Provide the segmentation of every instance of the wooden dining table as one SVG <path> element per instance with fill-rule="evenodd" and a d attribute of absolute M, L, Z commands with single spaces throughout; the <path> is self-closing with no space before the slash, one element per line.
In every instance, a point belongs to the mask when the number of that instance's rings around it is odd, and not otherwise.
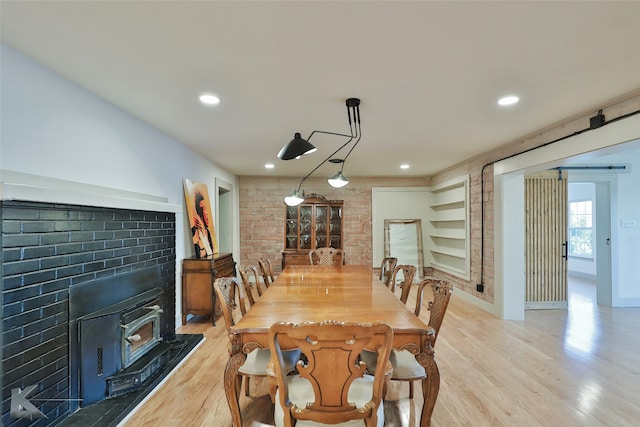
<path fill-rule="evenodd" d="M 430 426 L 430 420 L 439 390 L 440 379 L 439 372 L 434 356 L 433 346 L 435 331 L 416 316 L 373 274 L 371 267 L 360 265 L 321 266 L 317 265 L 293 265 L 287 267 L 261 297 L 231 329 L 229 357 L 224 376 L 225 391 L 232 416 L 233 427 L 242 427 L 239 403 L 240 392 L 237 377 L 239 367 L 244 363 L 247 354 L 257 348 L 267 349 L 269 328 L 272 324 L 283 321 L 295 323 L 331 320 L 366 323 L 380 320 L 389 324 L 394 330 L 393 348 L 410 350 L 427 372 L 427 378 L 421 381 L 424 399 L 420 423 L 421 427 Z"/>

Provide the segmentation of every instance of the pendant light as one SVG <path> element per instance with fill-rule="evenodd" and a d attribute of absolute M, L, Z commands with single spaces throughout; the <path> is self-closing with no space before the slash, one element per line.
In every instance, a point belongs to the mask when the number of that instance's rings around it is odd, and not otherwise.
<path fill-rule="evenodd" d="M 300 133 L 295 133 L 294 138 L 282 148 L 278 154 L 278 157 L 283 160 L 299 159 L 301 155 L 312 153 L 318 149 L 309 142 L 314 133 L 320 133 L 346 137 L 350 139 L 347 141 L 309 172 L 300 182 L 297 188 L 292 193 L 285 197 L 285 203 L 289 206 L 296 206 L 300 204 L 304 201 L 304 194 L 301 190 L 303 182 L 315 171 L 328 161 L 332 163 L 342 163 L 342 169 L 336 174 L 328 179 L 328 183 L 335 188 L 341 188 L 349 183 L 348 179 L 343 175 L 344 163 L 355 147 L 359 142 L 361 138 L 361 130 L 359 109 L 360 99 L 356 98 L 349 98 L 346 101 L 350 134 L 344 134 L 318 130 L 314 130 L 306 140 L 302 138 Z M 349 150 L 346 156 L 342 159 L 333 159 L 335 155 L 350 144 L 355 138 L 355 142 Z"/>
<path fill-rule="evenodd" d="M 284 198 L 285 204 L 289 206 L 296 206 L 300 204 L 304 201 L 304 195 L 300 194 L 298 190 L 294 190 L 294 191 Z"/>
<path fill-rule="evenodd" d="M 313 144 L 302 138 L 300 133 L 295 133 L 294 138 L 281 149 L 277 156 L 283 160 L 288 160 L 297 158 L 305 154 L 309 154 L 318 150 Z"/>
<path fill-rule="evenodd" d="M 341 173 L 343 172 L 338 172 L 333 176 L 328 179 L 328 184 L 335 188 L 341 188 L 345 186 L 349 183 L 348 179 Z"/>

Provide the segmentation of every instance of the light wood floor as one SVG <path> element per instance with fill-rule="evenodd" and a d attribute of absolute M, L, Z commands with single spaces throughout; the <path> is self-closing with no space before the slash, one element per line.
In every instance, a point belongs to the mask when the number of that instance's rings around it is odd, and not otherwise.
<path fill-rule="evenodd" d="M 432 426 L 640 426 L 640 309 L 612 309 L 595 305 L 593 286 L 586 283 L 570 285 L 570 310 L 528 310 L 525 321 L 503 321 L 457 298 L 454 291 L 435 351 L 441 375 L 441 388 L 432 419 Z M 221 318 L 217 327 L 212 327 L 207 319 L 194 318 L 179 333 L 204 333 L 207 339 L 198 349 L 148 401 L 125 423 L 126 427 L 152 426 L 157 427 L 184 426 L 231 426 L 230 415 L 224 392 L 222 374 L 227 358 L 228 339 Z M 390 382 L 385 407 L 386 426 L 416 427 L 418 423 L 416 416 L 422 404 L 420 389 L 416 383 L 416 396 L 410 402 L 407 383 Z M 272 408 L 267 392 L 266 382 L 251 382 L 251 397 L 242 396 L 240 401 L 244 426 L 273 426 Z M 423 317 L 428 321 L 428 311 L 423 309 Z"/>

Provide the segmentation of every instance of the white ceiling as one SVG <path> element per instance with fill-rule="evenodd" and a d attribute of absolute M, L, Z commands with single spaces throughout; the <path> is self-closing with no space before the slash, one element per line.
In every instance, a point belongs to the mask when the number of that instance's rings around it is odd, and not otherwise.
<path fill-rule="evenodd" d="M 345 176 L 432 175 L 455 164 L 576 115 L 595 113 L 604 103 L 640 88 L 640 1 L 600 1 L 440 1 L 286 1 L 1 1 L 1 41 L 33 58 L 99 96 L 166 133 L 238 175 L 302 176 L 346 140 L 337 136 L 313 135 L 319 153 L 290 161 L 278 160 L 275 154 L 298 131 L 305 137 L 315 129 L 348 134 L 345 100 L 350 97 L 361 98 L 362 140 L 345 165 Z M 216 107 L 203 107 L 196 99 L 203 90 L 218 94 L 222 102 Z M 522 102 L 509 109 L 496 106 L 497 99 L 504 94 L 518 94 Z M 324 165 L 316 174 L 331 175 L 336 165 Z M 276 164 L 272 171 L 262 167 L 267 161 Z M 400 163 L 410 163 L 410 170 L 399 170 Z"/>

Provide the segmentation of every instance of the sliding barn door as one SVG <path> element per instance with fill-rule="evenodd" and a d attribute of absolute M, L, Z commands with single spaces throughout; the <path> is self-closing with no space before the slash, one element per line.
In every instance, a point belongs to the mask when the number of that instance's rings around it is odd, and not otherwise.
<path fill-rule="evenodd" d="M 533 309 L 538 308 L 568 308 L 567 291 L 567 185 L 566 173 L 560 180 L 558 171 L 546 171 L 525 176 L 525 208 L 526 234 L 525 238 L 526 248 L 526 295 L 525 308 Z"/>

